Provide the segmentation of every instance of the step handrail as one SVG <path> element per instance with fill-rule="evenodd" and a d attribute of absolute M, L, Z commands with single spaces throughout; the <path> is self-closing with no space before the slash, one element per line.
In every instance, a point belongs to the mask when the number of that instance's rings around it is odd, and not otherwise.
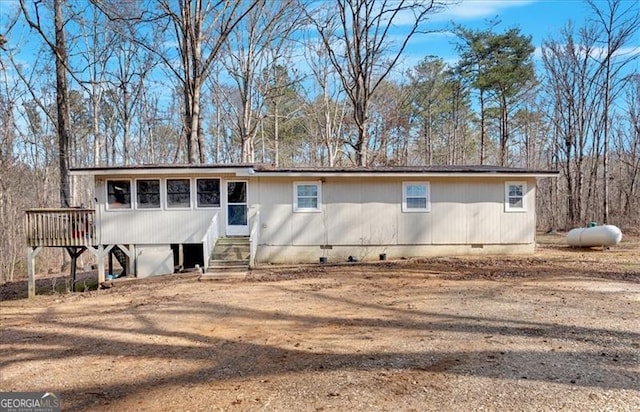
<path fill-rule="evenodd" d="M 249 267 L 252 268 L 255 266 L 255 260 L 257 252 L 257 247 L 259 242 L 260 234 L 260 211 L 256 210 L 252 223 L 250 232 L 249 241 Z"/>
<path fill-rule="evenodd" d="M 220 236 L 219 231 L 218 218 L 218 214 L 215 214 L 211 220 L 210 224 L 206 231 L 202 240 L 203 244 L 203 248 L 204 264 L 203 271 L 206 271 L 209 265 L 209 260 L 214 247 L 217 241 Z"/>

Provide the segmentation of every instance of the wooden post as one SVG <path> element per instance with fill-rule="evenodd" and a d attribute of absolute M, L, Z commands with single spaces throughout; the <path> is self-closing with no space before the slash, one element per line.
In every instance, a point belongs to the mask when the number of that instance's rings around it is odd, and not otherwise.
<path fill-rule="evenodd" d="M 113 270 L 113 248 L 108 254 L 108 273 L 112 275 L 113 275 L 114 271 Z"/>
<path fill-rule="evenodd" d="M 72 291 L 75 292 L 76 290 L 76 282 L 77 262 L 77 258 L 82 255 L 82 253 L 87 249 L 83 246 L 79 247 L 69 246 L 71 247 L 65 247 L 71 259 L 71 267 L 72 287 Z"/>
<path fill-rule="evenodd" d="M 128 262 L 129 266 L 127 272 L 129 274 L 135 277 L 137 277 L 137 275 L 135 271 L 135 246 L 132 244 L 130 244 L 127 251 L 125 251 L 129 257 Z"/>
<path fill-rule="evenodd" d="M 29 246 L 27 249 L 27 261 L 28 283 L 28 298 L 34 298 L 36 294 L 35 281 L 35 258 L 38 253 L 42 250 L 42 246 L 34 247 Z"/>
<path fill-rule="evenodd" d="M 105 282 L 105 264 L 104 259 L 107 254 L 109 254 L 114 245 L 104 246 L 100 245 L 93 247 L 88 248 L 96 257 L 98 265 L 98 281 L 99 285 Z"/>

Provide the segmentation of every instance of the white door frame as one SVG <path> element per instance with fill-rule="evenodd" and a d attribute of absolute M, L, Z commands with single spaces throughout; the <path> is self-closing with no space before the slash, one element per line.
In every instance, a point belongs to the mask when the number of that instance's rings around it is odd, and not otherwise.
<path fill-rule="evenodd" d="M 226 219 L 225 223 L 227 236 L 249 236 L 249 218 L 248 214 L 249 210 L 249 184 L 248 180 L 236 179 L 225 180 L 224 187 L 224 203 Z M 230 203 L 229 201 L 228 184 L 240 182 L 245 184 L 245 201 L 242 203 Z M 229 219 L 230 215 L 229 210 L 229 206 L 245 206 L 246 220 L 246 225 L 229 225 Z"/>

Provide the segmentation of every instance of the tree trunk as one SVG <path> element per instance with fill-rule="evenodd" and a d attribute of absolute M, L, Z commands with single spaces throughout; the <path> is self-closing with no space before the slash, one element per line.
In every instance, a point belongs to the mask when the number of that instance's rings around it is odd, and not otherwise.
<path fill-rule="evenodd" d="M 358 131 L 358 136 L 354 148 L 356 152 L 356 162 L 357 166 L 367 166 L 367 161 L 368 137 L 366 127 L 366 116 L 367 118 L 366 108 L 360 101 L 355 103 L 354 118 Z"/>
<path fill-rule="evenodd" d="M 279 116 L 278 105 L 276 102 L 274 109 L 274 160 L 274 164 L 277 168 L 279 165 Z"/>
<path fill-rule="evenodd" d="M 95 82 L 92 86 L 93 91 L 92 96 L 92 125 L 94 140 L 94 153 L 93 166 L 100 166 L 101 141 L 101 135 L 100 131 L 99 118 L 100 112 L 99 110 L 100 100 L 97 96 L 97 88 Z"/>
<path fill-rule="evenodd" d="M 200 101 L 200 85 L 196 84 L 192 93 L 191 106 L 189 124 L 189 151 L 188 155 L 189 159 L 188 160 L 190 164 L 203 163 L 201 145 L 199 137 Z"/>
<path fill-rule="evenodd" d="M 68 59 L 65 40 L 63 15 L 62 14 L 62 0 L 54 0 L 54 9 L 56 69 L 56 94 L 57 116 L 57 128 L 59 149 L 59 153 L 60 205 L 68 208 L 71 204 L 69 173 L 70 138 L 68 130 L 69 118 L 69 111 L 68 94 L 66 72 L 68 64 Z"/>
<path fill-rule="evenodd" d="M 485 113 L 484 94 L 483 90 L 480 90 L 480 148 L 480 165 L 484 165 L 485 155 Z"/>
<path fill-rule="evenodd" d="M 502 92 L 501 95 L 501 100 L 500 109 L 501 113 L 500 130 L 500 166 L 507 166 L 508 144 L 508 140 L 509 136 L 508 129 L 508 114 L 506 98 Z"/>
<path fill-rule="evenodd" d="M 608 224 L 609 220 L 609 138 L 609 121 L 611 78 L 611 59 L 609 54 L 607 56 L 605 71 L 604 109 L 603 110 L 603 138 L 604 142 L 603 149 L 603 216 L 602 214 L 603 224 Z M 607 52 L 611 53 L 611 36 L 608 36 Z"/>

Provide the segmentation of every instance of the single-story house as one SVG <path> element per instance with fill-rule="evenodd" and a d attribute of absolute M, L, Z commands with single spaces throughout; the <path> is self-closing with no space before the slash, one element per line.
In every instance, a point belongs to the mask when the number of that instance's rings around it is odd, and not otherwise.
<path fill-rule="evenodd" d="M 198 265 L 205 270 L 215 271 L 214 262 L 220 260 L 246 261 L 249 266 L 273 263 L 338 262 L 444 255 L 518 253 L 534 252 L 536 222 L 535 199 L 537 178 L 557 176 L 557 172 L 489 166 L 459 166 L 336 168 L 311 167 L 281 168 L 258 164 L 235 165 L 153 165 L 81 168 L 72 169 L 72 175 L 91 175 L 95 184 L 94 244 L 123 250 L 131 259 L 131 267 L 139 277 L 172 272 L 176 266 L 191 267 Z"/>

